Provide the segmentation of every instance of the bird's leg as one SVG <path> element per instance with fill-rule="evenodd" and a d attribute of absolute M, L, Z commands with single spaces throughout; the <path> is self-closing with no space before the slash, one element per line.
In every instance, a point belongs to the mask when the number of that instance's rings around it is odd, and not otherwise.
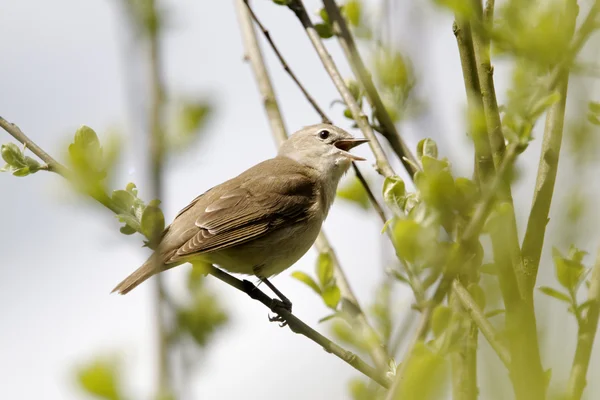
<path fill-rule="evenodd" d="M 266 278 L 259 273 L 260 267 L 254 269 L 255 274 L 261 282 L 264 282 L 279 299 L 272 299 L 272 309 L 278 307 L 282 308 L 291 313 L 292 311 L 292 304 L 290 300 L 280 291 Z M 281 322 L 280 326 L 283 327 L 287 325 L 286 319 L 277 313 L 274 317 L 269 316 L 269 321 L 274 322 Z"/>
<path fill-rule="evenodd" d="M 266 278 L 260 277 L 259 275 L 259 279 L 266 284 L 277 297 L 281 300 L 282 306 L 282 307 L 286 309 L 287 311 L 292 312 L 292 302 L 284 295 Z"/>

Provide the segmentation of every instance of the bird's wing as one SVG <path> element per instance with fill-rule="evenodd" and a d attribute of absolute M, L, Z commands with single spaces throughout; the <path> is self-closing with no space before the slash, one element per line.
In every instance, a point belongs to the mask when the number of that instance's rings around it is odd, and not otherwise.
<path fill-rule="evenodd" d="M 294 222 L 299 222 L 307 218 L 309 208 L 314 205 L 316 194 L 313 180 L 301 173 L 294 172 L 283 174 L 259 174 L 244 180 L 240 186 L 222 185 L 221 190 L 213 189 L 195 200 L 192 205 L 181 211 L 170 228 L 183 233 L 186 240 L 167 256 L 166 263 L 176 262 L 195 254 L 205 253 L 227 248 L 255 239 L 283 225 Z"/>

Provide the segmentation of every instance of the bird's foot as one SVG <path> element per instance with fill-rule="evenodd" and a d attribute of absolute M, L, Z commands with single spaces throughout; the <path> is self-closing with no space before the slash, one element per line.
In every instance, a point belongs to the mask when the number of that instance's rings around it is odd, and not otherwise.
<path fill-rule="evenodd" d="M 281 308 L 290 313 L 291 313 L 292 309 L 292 303 L 288 301 L 283 301 L 276 299 L 271 300 L 272 303 L 270 308 L 275 312 L 276 308 Z M 273 316 L 268 316 L 270 322 L 280 322 L 279 327 L 284 327 L 288 325 L 288 323 L 285 319 L 281 314 L 277 313 Z"/>

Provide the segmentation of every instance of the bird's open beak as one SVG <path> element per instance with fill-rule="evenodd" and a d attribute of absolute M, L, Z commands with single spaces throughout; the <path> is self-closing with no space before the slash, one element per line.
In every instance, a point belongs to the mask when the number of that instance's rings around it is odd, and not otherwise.
<path fill-rule="evenodd" d="M 365 143 L 369 141 L 368 139 L 360 138 L 353 138 L 351 139 L 343 139 L 337 140 L 334 144 L 334 146 L 343 151 L 344 155 L 353 160 L 360 161 L 365 161 L 365 159 L 361 157 L 349 153 L 349 150 L 361 144 Z"/>

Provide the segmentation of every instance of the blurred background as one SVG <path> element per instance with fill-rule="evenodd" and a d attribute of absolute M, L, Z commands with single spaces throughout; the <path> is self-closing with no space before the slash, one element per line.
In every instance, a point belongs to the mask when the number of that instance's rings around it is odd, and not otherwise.
<path fill-rule="evenodd" d="M 118 357 L 126 390 L 139 399 L 151 398 L 156 371 L 156 345 L 151 285 L 146 284 L 125 297 L 109 294 L 110 290 L 149 256 L 138 237 L 120 235 L 116 218 L 101 206 L 74 193 L 62 178 L 45 172 L 20 180 L 8 174 L 0 174 L 0 385 L 4 399 L 68 399 L 85 397 L 76 382 L 76 369 L 101 353 Z M 0 1 L 0 115 L 17 125 L 44 149 L 61 161 L 76 129 L 84 124 L 94 128 L 102 140 L 118 132 L 121 153 L 115 175 L 115 189 L 134 181 L 140 189 L 140 197 L 149 199 L 146 148 L 143 114 L 147 103 L 145 57 L 128 25 L 122 4 L 116 0 Z M 212 112 L 199 138 L 184 150 L 167 159 L 162 207 L 168 222 L 197 195 L 277 152 L 253 76 L 246 62 L 233 1 L 162 1 L 168 20 L 162 43 L 165 81 L 169 95 L 200 99 L 210 104 Z M 188 399 L 266 399 L 349 398 L 347 381 L 358 373 L 305 338 L 268 322 L 266 308 L 213 278 L 206 281 L 228 313 L 228 322 L 195 359 Z M 472 175 L 472 146 L 465 133 L 465 92 L 452 25 L 453 15 L 429 2 L 395 1 L 385 14 L 382 1 L 365 1 L 374 18 L 385 16 L 390 42 L 410 58 L 415 70 L 415 94 L 422 110 L 399 124 L 400 133 L 412 149 L 425 136 L 437 140 L 441 155 L 449 158 L 456 176 Z M 556 285 L 549 251 L 554 244 L 564 249 L 571 242 L 594 255 L 599 241 L 597 203 L 599 191 L 597 138 L 589 139 L 585 164 L 579 155 L 569 155 L 577 143 L 566 131 L 538 285 Z M 324 227 L 361 303 L 370 303 L 394 254 L 380 240 L 381 224 L 371 213 L 338 199 Z M 352 129 L 340 106 L 329 104 L 340 97 L 322 67 L 295 15 L 267 0 L 255 0 L 254 8 L 304 85 L 340 127 Z M 545 302 L 538 309 L 544 364 L 553 366 L 553 383 L 566 381 L 575 346 L 576 327 L 562 302 Z M 273 281 L 294 303 L 294 313 L 318 330 L 327 333 L 327 324 L 317 321 L 329 313 L 319 298 L 289 275 L 295 270 L 312 273 L 317 253 L 313 250 Z M 288 130 L 293 131 L 320 120 L 259 36 Z M 529 212 L 541 142 L 536 139 L 519 159 L 514 197 L 521 235 Z M 596 82 L 573 78 L 567 111 L 567 123 L 585 98 L 598 98 Z M 499 104 L 504 100 L 511 66 L 501 59 L 494 62 Z M 187 266 L 164 273 L 166 283 L 175 298 L 184 289 Z M 488 390 L 508 379 L 504 370 L 497 375 L 492 372 L 481 376 L 482 399 Z M 370 160 L 361 167 L 376 189 L 383 183 L 371 166 L 374 160 L 366 147 L 356 152 Z M 410 314 L 411 291 L 400 287 L 393 298 L 398 309 Z M 589 376 L 600 373 L 600 352 L 596 343 Z M 575 203 L 586 208 L 586 220 L 569 219 Z M 590 378 L 587 393 L 600 393 L 600 382 Z M 337 42 L 328 41 L 333 56 L 342 59 Z M 322 5 L 319 1 L 305 1 L 308 10 L 316 12 Z M 351 74 L 347 64 L 339 62 L 343 75 Z M 1 130 L 0 143 L 12 140 Z M 593 42 L 585 52 L 595 55 Z"/>

